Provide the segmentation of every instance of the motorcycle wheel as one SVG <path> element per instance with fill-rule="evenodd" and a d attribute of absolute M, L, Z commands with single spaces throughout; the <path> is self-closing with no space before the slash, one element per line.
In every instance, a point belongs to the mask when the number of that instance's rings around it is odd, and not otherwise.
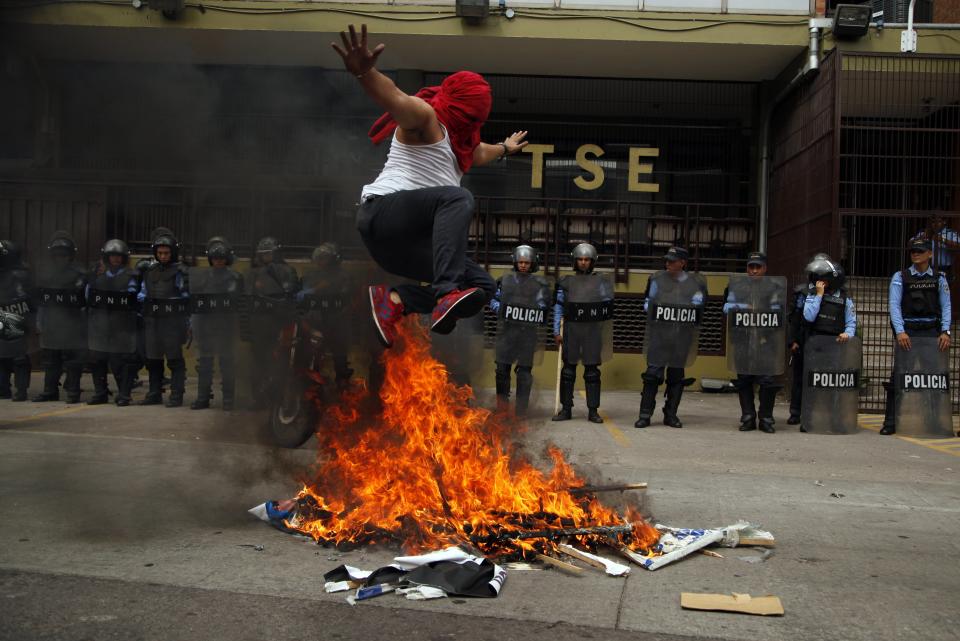
<path fill-rule="evenodd" d="M 297 384 L 285 389 L 281 401 L 271 407 L 269 424 L 272 440 L 278 446 L 286 448 L 298 448 L 308 441 L 315 432 L 316 426 L 315 408 L 304 398 L 303 391 Z"/>

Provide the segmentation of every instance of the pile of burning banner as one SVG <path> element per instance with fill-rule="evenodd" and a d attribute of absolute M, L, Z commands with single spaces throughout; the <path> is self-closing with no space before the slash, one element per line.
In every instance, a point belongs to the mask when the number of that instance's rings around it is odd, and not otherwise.
<path fill-rule="evenodd" d="M 414 557 L 397 557 L 392 565 L 369 573 L 345 566 L 327 574 L 328 587 L 361 587 L 355 598 L 365 598 L 401 587 L 433 586 L 446 593 L 496 597 L 506 575 L 493 561 L 537 560 L 564 566 L 558 557 L 572 557 L 604 569 L 609 574 L 625 574 L 630 569 L 594 553 L 605 547 L 650 571 L 705 546 L 733 540 L 746 524 L 711 530 L 679 530 L 650 525 L 634 508 L 622 514 L 602 504 L 555 447 L 547 450 L 554 466 L 545 474 L 524 456 L 513 438 L 519 426 L 510 418 L 473 405 L 473 390 L 450 382 L 444 366 L 431 357 L 425 331 L 411 323 L 404 327 L 401 341 L 384 357 L 385 379 L 380 395 L 382 408 L 374 418 L 361 411 L 365 389 L 348 391 L 338 406 L 323 408 L 317 430 L 318 460 L 313 476 L 292 500 L 267 502 L 250 511 L 279 528 L 342 549 L 377 543 L 397 544 Z M 452 584 L 422 576 L 428 574 L 461 577 Z M 431 598 L 423 589 L 409 592 L 407 598 Z"/>

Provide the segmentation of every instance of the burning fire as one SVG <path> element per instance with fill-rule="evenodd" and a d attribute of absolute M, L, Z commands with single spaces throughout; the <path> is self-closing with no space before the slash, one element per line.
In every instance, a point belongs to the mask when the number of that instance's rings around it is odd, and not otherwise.
<path fill-rule="evenodd" d="M 576 536 L 581 543 L 609 542 L 647 551 L 660 536 L 638 513 L 629 513 L 626 518 L 589 495 L 569 492 L 584 485 L 556 447 L 548 450 L 554 466 L 548 475 L 533 466 L 517 449 L 510 436 L 516 428 L 506 417 L 472 405 L 473 390 L 450 382 L 445 367 L 430 356 L 427 332 L 411 321 L 402 328 L 400 341 L 385 356 L 386 379 L 381 392 L 382 410 L 377 419 L 364 418 L 358 408 L 365 391 L 361 388 L 347 393 L 341 407 L 325 408 L 318 430 L 320 456 L 313 481 L 300 490 L 296 515 L 286 525 L 321 542 L 339 545 L 365 544 L 380 541 L 399 541 L 409 554 L 467 542 L 487 554 L 521 554 L 525 551 L 547 551 L 553 546 L 551 533 L 604 526 L 620 526 L 603 538 L 595 534 Z"/>

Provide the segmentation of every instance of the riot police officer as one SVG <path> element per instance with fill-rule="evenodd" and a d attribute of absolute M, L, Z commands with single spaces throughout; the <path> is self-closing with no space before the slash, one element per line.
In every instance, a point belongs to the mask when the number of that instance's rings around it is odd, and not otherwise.
<path fill-rule="evenodd" d="M 59 401 L 60 378 L 66 369 L 65 389 L 68 403 L 79 403 L 81 394 L 80 382 L 86 357 L 87 334 L 84 293 L 87 281 L 85 270 L 73 263 L 78 249 L 69 232 L 58 230 L 53 235 L 47 247 L 47 257 L 41 264 L 36 278 L 38 307 L 37 322 L 44 374 L 43 391 L 32 399 L 34 402 Z"/>
<path fill-rule="evenodd" d="M 757 429 L 757 413 L 754 401 L 754 387 L 759 385 L 759 429 L 766 433 L 774 433 L 773 409 L 777 392 L 780 388 L 774 377 L 784 373 L 784 340 L 785 322 L 783 305 L 786 292 L 786 279 L 767 277 L 767 256 L 761 252 L 753 252 L 747 258 L 747 276 L 732 276 L 724 297 L 723 313 L 728 317 L 728 364 L 737 375 L 734 385 L 737 390 L 741 408 L 740 431 L 752 431 Z"/>
<path fill-rule="evenodd" d="M 685 383 L 685 367 L 691 365 L 696 358 L 700 323 L 707 294 L 707 285 L 700 275 L 686 271 L 689 254 L 684 247 L 670 247 L 664 257 L 666 269 L 651 276 L 647 285 L 644 308 L 648 315 L 645 340 L 645 349 L 648 366 L 642 376 L 643 383 L 639 415 L 634 427 L 645 428 L 650 425 L 659 386 L 666 382 L 665 399 L 663 409 L 663 424 L 676 428 L 683 428 L 677 414 Z"/>
<path fill-rule="evenodd" d="M 271 365 L 271 354 L 277 343 L 282 326 L 293 318 L 292 311 L 293 298 L 299 289 L 299 279 L 295 270 L 283 259 L 281 246 L 276 238 L 267 236 L 259 240 L 249 272 L 244 281 L 247 298 L 248 330 L 245 338 L 249 341 L 253 361 L 250 371 L 250 389 L 254 407 L 262 407 L 265 401 L 267 377 L 263 369 Z"/>
<path fill-rule="evenodd" d="M 794 289 L 788 316 L 787 333 L 787 344 L 790 350 L 791 386 L 788 425 L 797 425 L 801 423 L 804 361 L 803 357 L 804 353 L 806 325 L 803 319 L 803 311 L 807 296 L 816 292 L 815 284 L 816 276 L 807 271 L 807 281 L 797 285 Z M 832 261 L 827 253 L 816 253 L 808 263 L 807 268 L 821 260 Z"/>
<path fill-rule="evenodd" d="M 507 406 L 511 388 L 511 367 L 516 362 L 516 396 L 515 413 L 519 416 L 526 415 L 533 382 L 532 369 L 535 353 L 541 345 L 538 328 L 545 323 L 549 292 L 547 281 L 533 274 L 539 269 L 537 252 L 530 245 L 520 245 L 514 249 L 512 256 L 513 270 L 498 279 L 495 294 L 489 305 L 491 309 L 498 317 L 498 323 L 495 350 L 495 377 L 498 408 L 503 409 Z"/>
<path fill-rule="evenodd" d="M 837 343 L 844 344 L 856 334 L 857 320 L 854 302 L 845 289 L 845 274 L 842 266 L 828 258 L 816 257 L 805 268 L 813 285 L 812 291 L 806 295 L 803 306 L 801 331 L 805 338 L 820 335 L 835 336 Z M 801 424 L 801 431 L 806 431 Z"/>
<path fill-rule="evenodd" d="M 315 248 L 311 255 L 311 265 L 303 275 L 302 286 L 296 297 L 309 322 L 323 334 L 325 347 L 332 357 L 336 384 L 342 388 L 347 385 L 353 373 L 349 365 L 348 354 L 351 343 L 349 313 L 352 290 L 351 281 L 342 264 L 342 257 L 339 246 L 332 242 L 324 242 Z"/>
<path fill-rule="evenodd" d="M 197 344 L 197 397 L 191 405 L 191 410 L 209 409 L 213 382 L 214 360 L 219 357 L 222 397 L 222 409 L 227 412 L 233 409 L 235 401 L 235 360 L 236 314 L 243 289 L 243 277 L 230 267 L 235 261 L 235 254 L 229 242 L 221 236 L 214 236 L 208 240 L 206 248 L 208 268 L 191 268 L 189 286 L 192 311 L 191 328 Z"/>
<path fill-rule="evenodd" d="M 140 285 L 140 278 L 137 271 L 129 267 L 130 250 L 125 242 L 115 238 L 105 242 L 101 249 L 101 264 L 91 276 L 86 292 L 86 299 L 88 311 L 88 342 L 91 369 L 94 387 L 94 395 L 88 402 L 88 406 L 108 403 L 108 370 L 112 372 L 117 386 L 116 406 L 130 406 L 132 384 L 141 361 L 137 351 L 138 332 L 137 295 Z"/>
<path fill-rule="evenodd" d="M 560 398 L 561 408 L 552 421 L 563 421 L 572 419 L 573 394 L 577 362 L 583 363 L 584 368 L 583 376 L 588 410 L 588 420 L 595 423 L 604 423 L 599 413 L 601 386 L 600 364 L 608 358 L 612 348 L 612 332 L 614 287 L 609 278 L 594 271 L 598 255 L 596 248 L 587 242 L 576 245 L 571 254 L 575 273 L 564 277 L 557 282 L 555 289 L 554 324 L 553 332 L 556 343 L 560 346 L 563 365 L 560 376 Z"/>
<path fill-rule="evenodd" d="M 182 347 L 187 341 L 189 326 L 188 308 L 189 288 L 187 269 L 179 262 L 179 244 L 175 236 L 168 230 L 164 230 L 152 240 L 152 253 L 155 261 L 146 268 L 138 295 L 144 322 L 145 349 L 149 379 L 149 390 L 141 405 L 153 405 L 162 403 L 162 384 L 165 359 L 171 373 L 169 398 L 166 403 L 166 407 L 178 407 L 182 405 L 186 378 L 186 370 Z"/>
<path fill-rule="evenodd" d="M 935 272 L 931 266 L 933 244 L 929 238 L 916 238 L 909 243 L 911 263 L 909 268 L 896 272 L 890 280 L 888 305 L 891 325 L 899 349 L 909 352 L 913 347 L 911 339 L 924 338 L 936 338 L 938 351 L 945 352 L 950 348 L 952 311 L 949 284 L 944 272 Z M 885 417 L 880 435 L 890 435 L 896 433 L 895 398 L 897 393 L 895 377 L 892 373 L 886 392 Z"/>
<path fill-rule="evenodd" d="M 28 350 L 28 331 L 31 308 L 30 299 L 32 284 L 29 271 L 22 261 L 19 247 L 10 240 L 0 240 L 0 311 L 3 315 L 3 340 L 0 340 L 0 398 L 9 398 L 18 402 L 26 401 L 30 379 L 31 363 Z M 11 373 L 13 377 L 13 392 L 10 381 Z"/>

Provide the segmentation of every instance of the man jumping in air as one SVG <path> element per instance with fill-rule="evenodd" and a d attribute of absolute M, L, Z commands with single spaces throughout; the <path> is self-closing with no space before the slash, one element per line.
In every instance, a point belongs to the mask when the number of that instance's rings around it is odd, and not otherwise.
<path fill-rule="evenodd" d="M 374 68 L 385 46 L 368 49 L 366 24 L 359 35 L 351 24 L 348 33 L 341 32 L 342 47 L 331 42 L 347 70 L 356 77 L 368 95 L 387 112 L 375 122 L 368 135 L 375 144 L 392 139 L 387 161 L 376 180 L 363 188 L 357 219 L 358 230 L 373 259 L 386 271 L 431 285 L 370 286 L 369 293 L 373 317 L 382 343 L 389 348 L 395 339 L 397 322 L 407 313 L 432 313 L 432 330 L 443 335 L 452 332 L 458 319 L 476 315 L 495 292 L 495 282 L 482 267 L 466 256 L 469 225 L 475 212 L 473 195 L 459 185 L 463 175 L 473 166 L 486 164 L 517 152 L 525 146 L 526 131 L 517 131 L 500 143 L 487 144 L 480 141 L 480 129 L 489 115 L 492 101 L 490 87 L 480 74 L 462 70 L 447 77 L 440 86 L 422 88 L 414 97 L 401 91 L 391 79 Z"/>

